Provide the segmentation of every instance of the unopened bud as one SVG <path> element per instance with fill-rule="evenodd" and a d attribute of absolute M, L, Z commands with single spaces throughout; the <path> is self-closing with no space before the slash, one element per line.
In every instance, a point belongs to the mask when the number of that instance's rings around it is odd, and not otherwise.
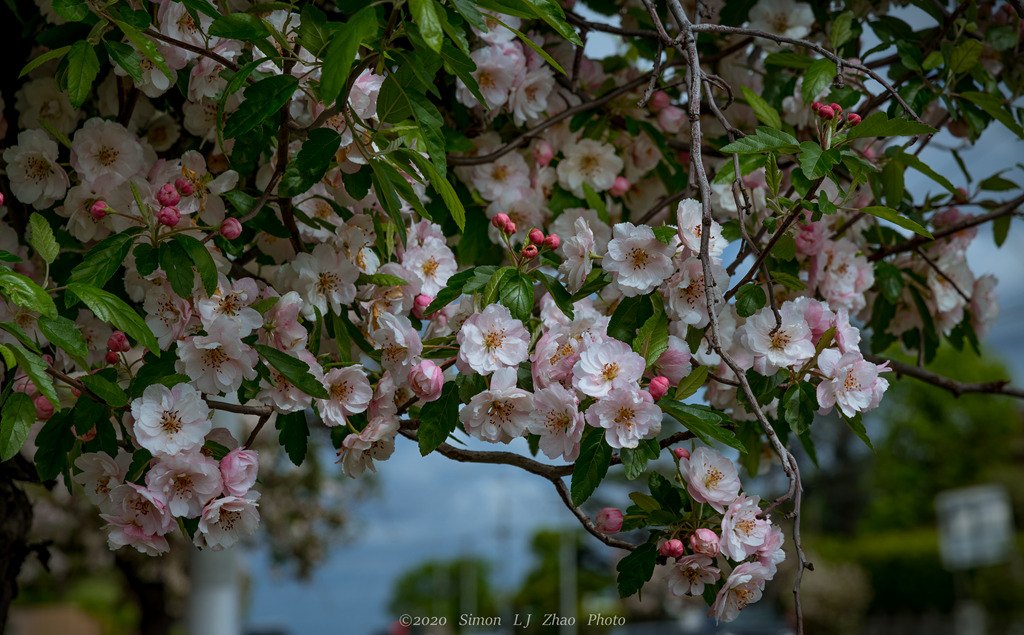
<path fill-rule="evenodd" d="M 170 227 L 174 227 L 180 221 L 180 212 L 176 207 L 170 206 L 169 206 L 163 208 L 157 212 L 156 218 L 160 224 Z"/>
<path fill-rule="evenodd" d="M 657 112 L 669 106 L 671 101 L 669 95 L 663 91 L 655 91 L 652 95 L 648 103 L 651 110 Z"/>
<path fill-rule="evenodd" d="M 423 319 L 423 313 L 433 300 L 431 296 L 424 294 L 420 294 L 415 297 L 412 313 L 418 319 Z"/>
<path fill-rule="evenodd" d="M 682 447 L 677 447 L 673 449 L 673 453 L 677 460 L 690 459 L 690 452 L 686 449 Z"/>
<path fill-rule="evenodd" d="M 826 120 L 831 120 L 835 118 L 835 111 L 829 106 L 823 106 L 819 109 L 818 113 L 820 117 Z"/>
<path fill-rule="evenodd" d="M 112 335 L 108 338 L 108 347 L 110 351 L 116 353 L 129 351 L 130 347 L 130 344 L 125 334 L 121 331 L 114 331 Z"/>
<path fill-rule="evenodd" d="M 654 400 L 657 401 L 664 397 L 667 393 L 671 385 L 670 381 L 665 376 L 658 376 L 650 380 L 648 390 Z"/>
<path fill-rule="evenodd" d="M 91 206 L 90 211 L 91 216 L 98 221 L 105 217 L 110 210 L 110 209 L 106 202 L 102 200 L 98 200 Z"/>
<path fill-rule="evenodd" d="M 811 106 L 812 110 L 817 114 L 823 106 L 823 104 L 819 102 L 813 102 Z"/>
<path fill-rule="evenodd" d="M 861 121 L 861 117 L 855 113 L 849 113 L 847 116 L 847 121 L 851 127 L 858 125 Z"/>
<path fill-rule="evenodd" d="M 220 228 L 220 234 L 226 239 L 233 240 L 239 237 L 242 232 L 242 226 L 239 220 L 228 216 L 223 222 Z"/>
<path fill-rule="evenodd" d="M 717 556 L 719 552 L 719 538 L 712 529 L 700 528 L 690 537 L 690 542 L 694 553 L 713 558 Z"/>
<path fill-rule="evenodd" d="M 551 145 L 545 141 L 539 141 L 534 147 L 533 152 L 534 158 L 537 164 L 541 167 L 545 167 L 550 163 L 554 156 L 554 151 Z"/>
<path fill-rule="evenodd" d="M 156 198 L 160 205 L 165 207 L 177 205 L 180 200 L 181 196 L 179 193 L 171 183 L 167 183 L 160 188 L 157 193 Z"/>
<path fill-rule="evenodd" d="M 841 114 L 843 109 L 842 108 L 839 104 L 835 103 L 833 103 L 829 104 L 829 106 L 834 112 L 837 116 Z"/>
<path fill-rule="evenodd" d="M 183 196 L 191 196 L 194 192 L 194 188 L 191 182 L 186 179 L 180 177 L 175 180 L 174 185 L 175 189 Z"/>
<path fill-rule="evenodd" d="M 491 222 L 494 227 L 500 230 L 504 230 L 504 228 L 510 221 L 509 216 L 503 213 L 498 213 L 492 218 Z"/>
<path fill-rule="evenodd" d="M 509 235 L 515 234 L 517 230 L 516 224 L 513 221 L 509 220 L 504 224 L 504 232 Z"/>
<path fill-rule="evenodd" d="M 531 244 L 524 248 L 521 253 L 523 257 L 528 260 L 535 258 L 538 254 L 538 250 L 536 246 Z"/>
<path fill-rule="evenodd" d="M 35 398 L 34 403 L 36 411 L 37 419 L 45 421 L 51 418 L 54 413 L 54 406 L 46 397 L 41 395 Z"/>
<path fill-rule="evenodd" d="M 673 558 L 679 558 L 684 554 L 685 548 L 681 540 L 675 539 L 671 539 L 661 544 L 658 549 L 660 554 L 663 556 Z"/>
<path fill-rule="evenodd" d="M 548 234 L 544 239 L 544 245 L 553 250 L 558 248 L 560 244 L 560 237 L 556 234 Z"/>
<path fill-rule="evenodd" d="M 537 228 L 532 228 L 529 233 L 528 236 L 531 243 L 538 246 L 543 244 L 545 236 L 541 230 Z"/>
<path fill-rule="evenodd" d="M 117 364 L 120 360 L 119 354 L 113 351 L 108 351 L 105 356 L 106 363 L 112 365 Z"/>
<path fill-rule="evenodd" d="M 604 508 L 600 510 L 595 518 L 595 524 L 598 530 L 606 534 L 617 533 L 621 528 L 623 524 L 623 516 L 620 510 L 615 508 Z"/>
<path fill-rule="evenodd" d="M 624 177 L 619 176 L 615 178 L 614 182 L 609 190 L 609 194 L 614 197 L 619 197 L 628 192 L 631 186 L 630 182 Z"/>

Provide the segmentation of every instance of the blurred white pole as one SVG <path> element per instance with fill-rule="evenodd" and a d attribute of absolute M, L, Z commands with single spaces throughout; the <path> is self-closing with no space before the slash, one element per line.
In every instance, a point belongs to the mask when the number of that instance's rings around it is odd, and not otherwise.
<path fill-rule="evenodd" d="M 199 550 L 193 546 L 189 562 L 189 572 L 191 585 L 187 606 L 186 634 L 191 635 L 242 635 L 240 576 L 241 578 L 241 564 L 239 546 L 221 551 Z M 213 416 L 213 426 L 227 428 L 235 438 L 244 440 L 243 434 L 242 415 L 216 410 Z"/>
<path fill-rule="evenodd" d="M 559 631 L 560 635 L 576 635 L 577 631 L 576 624 L 582 620 L 582 616 L 577 615 L 577 556 L 575 535 L 571 529 L 566 528 L 560 533 L 559 558 L 559 618 L 576 618 L 571 620 L 567 619 L 561 625 Z"/>

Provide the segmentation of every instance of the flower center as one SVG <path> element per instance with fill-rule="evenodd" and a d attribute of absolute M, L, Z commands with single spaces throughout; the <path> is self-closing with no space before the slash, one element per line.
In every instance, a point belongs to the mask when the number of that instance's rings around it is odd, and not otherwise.
<path fill-rule="evenodd" d="M 774 350 L 783 350 L 791 342 L 791 338 L 787 331 L 780 329 L 773 334 L 771 334 L 771 348 Z"/>
<path fill-rule="evenodd" d="M 317 293 L 320 295 L 325 295 L 330 291 L 334 290 L 339 284 L 338 276 L 332 272 L 322 272 L 319 277 L 316 286 Z"/>
<path fill-rule="evenodd" d="M 119 155 L 119 151 L 113 148 L 103 145 L 96 154 L 96 158 L 103 167 L 109 167 L 114 164 Z"/>
<path fill-rule="evenodd" d="M 717 487 L 718 483 L 725 477 L 717 468 L 713 467 L 705 472 L 703 482 L 706 488 L 710 488 Z"/>
<path fill-rule="evenodd" d="M 610 382 L 618 376 L 619 372 L 619 367 L 617 363 L 611 362 L 613 363 L 606 363 L 602 368 L 602 375 L 606 381 Z"/>
<path fill-rule="evenodd" d="M 439 266 L 438 261 L 434 257 L 430 257 L 427 261 L 423 263 L 422 267 L 422 271 L 425 276 L 430 277 L 434 277 L 434 275 Z"/>
<path fill-rule="evenodd" d="M 624 425 L 628 428 L 632 427 L 635 422 L 634 420 L 635 414 L 633 409 L 626 407 L 622 407 L 615 413 L 614 422 L 619 425 Z"/>
<path fill-rule="evenodd" d="M 629 253 L 629 259 L 632 265 L 636 269 L 645 269 L 650 260 L 650 257 L 646 251 L 638 247 L 634 247 Z"/>
<path fill-rule="evenodd" d="M 167 434 L 172 435 L 181 431 L 183 424 L 177 412 L 178 411 L 165 411 L 160 422 L 160 428 Z"/>
<path fill-rule="evenodd" d="M 505 330 L 503 329 L 488 331 L 483 338 L 483 343 L 488 351 L 492 351 L 495 349 L 499 349 L 502 347 L 505 336 Z"/>
<path fill-rule="evenodd" d="M 340 381 L 342 382 L 332 384 L 329 390 L 329 394 L 332 400 L 344 401 L 348 397 L 352 390 L 352 387 L 345 381 Z"/>
<path fill-rule="evenodd" d="M 39 182 L 45 179 L 48 175 L 52 173 L 52 168 L 50 162 L 38 156 L 32 156 L 26 160 L 26 176 L 35 182 Z"/>

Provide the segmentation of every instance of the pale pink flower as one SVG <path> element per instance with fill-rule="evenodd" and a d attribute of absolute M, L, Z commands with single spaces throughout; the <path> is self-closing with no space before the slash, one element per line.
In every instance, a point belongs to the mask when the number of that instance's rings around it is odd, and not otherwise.
<path fill-rule="evenodd" d="M 652 229 L 647 225 L 636 226 L 629 222 L 616 224 L 613 229 L 613 239 L 609 242 L 607 253 L 602 263 L 604 270 L 615 274 L 614 279 L 624 295 L 628 297 L 646 294 L 653 290 L 672 274 L 673 269 L 672 256 L 674 249 L 656 238 Z"/>
<path fill-rule="evenodd" d="M 298 317 L 303 308 L 303 302 L 299 294 L 294 291 L 288 291 L 273 306 L 266 311 L 262 317 L 263 323 L 259 331 L 259 341 L 282 351 L 291 351 L 305 348 L 308 338 L 308 332 L 298 321 Z"/>
<path fill-rule="evenodd" d="M 549 225 L 549 232 L 554 233 L 564 238 L 578 233 L 576 223 L 578 219 L 583 219 L 593 238 L 592 251 L 597 255 L 603 255 L 607 249 L 608 242 L 612 239 L 612 229 L 609 224 L 601 220 L 596 210 L 588 208 L 569 208 L 562 211 Z"/>
<path fill-rule="evenodd" d="M 713 558 L 717 556 L 720 552 L 718 535 L 712 530 L 707 528 L 699 528 L 691 536 L 690 543 L 694 553 L 699 554 Z"/>
<path fill-rule="evenodd" d="M 736 329 L 741 341 L 757 363 L 759 358 L 763 361 L 765 373 L 770 374 L 779 368 L 797 367 L 813 357 L 815 348 L 811 340 L 811 332 L 801 310 L 791 302 L 786 302 L 780 307 L 781 325 L 777 325 L 773 310 L 769 307 L 765 307 L 747 319 L 746 324 Z"/>
<path fill-rule="evenodd" d="M 534 353 L 531 357 L 531 365 L 535 388 L 544 388 L 555 383 L 563 381 L 570 376 L 574 365 L 579 360 L 578 343 L 566 329 L 550 329 L 543 334 L 536 344 Z"/>
<path fill-rule="evenodd" d="M 188 301 L 179 297 L 174 293 L 169 284 L 163 283 L 159 287 L 150 290 L 146 293 L 143 305 L 146 316 L 146 323 L 154 333 L 161 350 L 166 350 L 176 341 L 180 340 L 186 333 L 192 317 L 192 307 Z"/>
<path fill-rule="evenodd" d="M 222 318 L 214 322 L 206 336 L 190 336 L 178 344 L 178 360 L 175 365 L 176 371 L 189 376 L 192 382 L 200 391 L 211 394 L 232 393 L 240 387 L 243 379 L 255 379 L 257 375 L 256 367 L 260 359 L 255 350 L 242 342 L 238 335 L 237 326 L 232 322 Z"/>
<path fill-rule="evenodd" d="M 562 150 L 564 157 L 558 164 L 557 171 L 560 185 L 581 199 L 584 195 L 583 184 L 587 184 L 596 192 L 603 192 L 611 188 L 616 178 L 623 169 L 623 161 L 616 153 L 613 146 L 591 139 L 583 139 L 577 142 L 566 145 Z"/>
<path fill-rule="evenodd" d="M 817 270 L 816 274 L 817 288 L 832 309 L 844 308 L 853 313 L 860 311 L 866 304 L 864 294 L 874 283 L 874 269 L 865 256 L 858 253 L 859 249 L 854 243 L 844 237 L 835 242 L 826 241 L 816 259 Z"/>
<path fill-rule="evenodd" d="M 470 56 L 477 67 L 471 74 L 477 82 L 480 92 L 489 108 L 494 109 L 500 108 L 508 101 L 509 93 L 517 76 L 516 60 L 506 55 L 502 46 L 488 46 L 473 51 Z M 460 79 L 456 83 L 458 101 L 464 105 L 471 108 L 478 105 L 478 101 Z"/>
<path fill-rule="evenodd" d="M 293 384 L 279 371 L 272 365 L 268 364 L 267 369 L 272 383 L 261 377 L 260 390 L 255 397 L 256 401 L 272 406 L 278 412 L 287 413 L 305 410 L 312 404 L 312 396 L 301 390 Z M 305 349 L 295 349 L 291 353 L 309 366 L 309 372 L 318 380 L 323 380 L 323 371 L 315 356 Z"/>
<path fill-rule="evenodd" d="M 802 313 L 810 329 L 812 343 L 817 344 L 823 334 L 830 328 L 836 325 L 836 314 L 830 309 L 829 304 L 806 296 L 802 296 L 791 300 L 796 310 Z"/>
<path fill-rule="evenodd" d="M 525 77 L 512 91 L 509 102 L 515 124 L 521 126 L 526 123 L 537 121 L 547 108 L 548 99 L 555 85 L 554 73 L 549 67 L 542 67 L 526 73 Z"/>
<path fill-rule="evenodd" d="M 353 112 L 365 122 L 376 117 L 376 109 L 379 92 L 385 78 L 366 69 L 354 80 L 349 96 L 349 105 Z"/>
<path fill-rule="evenodd" d="M 691 352 L 686 341 L 674 335 L 669 335 L 668 342 L 668 347 L 653 364 L 653 370 L 658 374 L 663 376 L 673 385 L 677 385 L 690 371 Z"/>
<path fill-rule="evenodd" d="M 972 324 L 978 337 L 984 337 L 995 323 L 999 315 L 1000 310 L 996 288 L 998 282 L 995 276 L 987 274 L 976 279 L 971 294 L 971 316 Z"/>
<path fill-rule="evenodd" d="M 518 192 L 530 189 L 530 170 L 522 156 L 517 152 L 510 152 L 492 162 L 476 166 L 471 172 L 471 184 L 479 192 L 481 197 L 489 201 L 497 200 L 506 191 Z"/>
<path fill-rule="evenodd" d="M 365 428 L 357 434 L 350 434 L 345 437 L 343 443 L 341 463 L 345 474 L 351 478 L 359 478 L 367 468 L 375 472 L 374 460 L 381 461 L 389 459 L 394 450 L 394 440 L 400 426 L 396 418 L 387 417 L 372 418 Z"/>
<path fill-rule="evenodd" d="M 735 620 L 741 610 L 761 599 L 765 581 L 768 577 L 768 570 L 763 566 L 757 563 L 743 563 L 733 569 L 725 584 L 719 592 L 709 612 L 715 616 L 716 622 L 727 622 Z"/>
<path fill-rule="evenodd" d="M 146 476 L 146 483 L 149 490 L 158 493 L 165 502 L 167 511 L 173 516 L 193 518 L 199 515 L 206 504 L 221 493 L 223 486 L 221 474 L 217 461 L 196 451 L 160 456 L 152 466 Z"/>
<path fill-rule="evenodd" d="M 108 540 L 111 550 L 130 544 L 143 553 L 160 553 L 166 550 L 166 542 L 156 539 L 174 530 L 176 525 L 172 517 L 166 510 L 165 504 L 159 495 L 146 488 L 132 483 L 116 486 L 111 490 L 109 499 L 103 503 L 101 517 L 109 523 L 108 527 L 111 531 Z"/>
<path fill-rule="evenodd" d="M 403 382 L 407 379 L 409 372 L 417 362 L 422 350 L 422 343 L 419 335 L 407 317 L 385 313 L 378 317 L 379 327 L 372 333 L 372 338 L 381 353 L 381 365 L 387 370 L 391 372 L 393 378 Z"/>
<path fill-rule="evenodd" d="M 790 38 L 802 38 L 808 34 L 815 20 L 811 5 L 793 0 L 760 0 L 751 9 L 749 15 L 750 28 L 769 32 Z M 768 42 L 764 45 L 771 50 L 776 50 L 781 46 L 772 42 Z"/>
<path fill-rule="evenodd" d="M 431 360 L 423 360 L 410 370 L 408 381 L 409 387 L 418 398 L 425 402 L 435 401 L 441 396 L 444 380 L 443 370 Z"/>
<path fill-rule="evenodd" d="M 840 309 L 835 316 L 834 325 L 836 329 L 835 340 L 840 351 L 844 353 L 851 351 L 859 351 L 859 346 L 861 339 L 860 330 L 850 324 L 848 312 L 844 309 Z"/>
<path fill-rule="evenodd" d="M 421 293 L 434 296 L 445 287 L 451 275 L 455 273 L 458 267 L 453 253 L 441 239 L 429 238 L 421 246 L 408 249 L 403 256 L 401 264 L 404 269 L 412 275 L 411 283 L 418 284 Z"/>
<path fill-rule="evenodd" d="M 245 278 L 231 282 L 222 275 L 213 293 L 210 297 L 203 294 L 195 301 L 195 306 L 201 318 L 204 328 L 208 331 L 212 328 L 214 321 L 220 319 L 228 320 L 236 326 L 240 337 L 245 337 L 263 324 L 263 317 L 249 306 L 259 298 L 259 291 L 253 278 Z"/>
<path fill-rule="evenodd" d="M 820 408 L 819 412 L 823 414 L 830 412 L 833 406 L 838 406 L 847 417 L 852 417 L 861 412 L 877 407 L 885 390 L 888 386 L 888 381 L 880 377 L 879 373 L 888 369 L 865 360 L 859 351 L 852 350 L 844 354 L 835 349 L 830 348 L 822 351 L 818 358 L 818 366 L 825 377 L 817 386 L 817 398 Z"/>
<path fill-rule="evenodd" d="M 565 276 L 567 289 L 571 293 L 576 293 L 583 285 L 592 270 L 592 255 L 595 245 L 594 235 L 585 218 L 580 217 L 575 220 L 574 228 L 576 232 L 560 243 L 564 260 L 559 267 L 559 272 Z"/>
<path fill-rule="evenodd" d="M 293 280 L 295 289 L 305 301 L 301 312 L 306 319 L 311 320 L 316 318 L 315 308 L 320 310 L 321 315 L 327 315 L 329 308 L 336 315 L 341 315 L 343 307 L 355 299 L 356 292 L 355 283 L 360 273 L 347 257 L 327 243 L 322 243 L 313 248 L 312 253 L 298 253 L 289 267 L 283 267 L 278 277 L 282 280 Z"/>
<path fill-rule="evenodd" d="M 37 209 L 43 209 L 64 198 L 69 184 L 68 176 L 58 162 L 58 146 L 43 130 L 26 130 L 18 133 L 18 144 L 3 150 L 3 158 L 6 163 L 6 169 L 11 191 L 18 200 Z"/>
<path fill-rule="evenodd" d="M 236 496 L 226 496 L 210 502 L 202 511 L 193 541 L 198 548 L 208 548 L 215 551 L 231 546 L 241 539 L 254 533 L 259 523 L 258 503 L 251 498 L 244 498 Z"/>
<path fill-rule="evenodd" d="M 597 398 L 604 398 L 617 385 L 634 385 L 643 375 L 646 365 L 644 358 L 632 351 L 630 346 L 616 339 L 609 339 L 589 346 L 581 353 L 579 361 L 573 366 L 573 386 L 585 394 Z"/>
<path fill-rule="evenodd" d="M 722 553 L 735 561 L 741 561 L 754 554 L 764 543 L 768 536 L 771 523 L 767 520 L 758 518 L 760 511 L 758 496 L 748 497 L 741 493 L 725 512 L 721 521 L 722 531 L 720 546 Z"/>
<path fill-rule="evenodd" d="M 533 409 L 528 426 L 529 432 L 540 436 L 539 448 L 548 458 L 555 459 L 561 456 L 567 461 L 571 462 L 576 460 L 579 454 L 580 442 L 585 426 L 584 416 L 578 409 L 578 400 L 574 394 L 559 384 L 555 383 L 534 392 Z"/>
<path fill-rule="evenodd" d="M 459 348 L 457 365 L 460 372 L 470 372 L 470 369 L 479 374 L 486 375 L 503 368 L 514 368 L 527 359 L 529 354 L 530 336 L 520 320 L 513 318 L 508 308 L 497 304 L 488 305 L 482 312 L 474 314 L 464 322 L 456 337 Z"/>
<path fill-rule="evenodd" d="M 735 500 L 739 494 L 741 483 L 734 463 L 712 448 L 701 446 L 693 451 L 688 459 L 682 459 L 680 463 L 683 476 L 687 483 L 687 491 L 696 502 L 710 504 L 716 511 L 723 512 L 727 506 Z"/>
<path fill-rule="evenodd" d="M 131 546 L 141 553 L 150 556 L 158 556 L 169 551 L 169 545 L 165 536 L 146 532 L 138 525 L 123 520 L 114 516 L 101 514 L 100 516 L 109 522 L 105 527 L 108 531 L 108 546 L 110 550 L 116 550 L 124 546 Z"/>
<path fill-rule="evenodd" d="M 666 295 L 668 316 L 672 319 L 697 328 L 704 328 L 710 321 L 708 309 L 703 266 L 699 259 L 691 257 L 679 263 L 678 271 L 668 280 Z M 729 277 L 724 267 L 715 263 L 710 263 L 710 270 L 715 283 L 715 297 L 720 299 L 723 292 L 729 285 Z"/>
<path fill-rule="evenodd" d="M 640 390 L 635 385 L 624 382 L 615 386 L 602 398 L 586 410 L 586 420 L 589 425 L 606 429 L 605 439 L 612 448 L 636 448 L 640 440 L 655 437 L 661 430 L 662 410 L 655 405 L 649 392 Z"/>
<path fill-rule="evenodd" d="M 671 569 L 668 582 L 669 589 L 675 596 L 691 595 L 699 598 L 704 590 L 705 585 L 712 585 L 720 578 L 721 572 L 717 567 L 712 566 L 712 558 L 699 554 L 694 554 L 679 558 Z"/>
<path fill-rule="evenodd" d="M 115 460 L 103 452 L 92 452 L 83 454 L 75 460 L 75 467 L 82 471 L 73 475 L 72 480 L 83 486 L 87 498 L 96 505 L 100 505 L 109 499 L 109 493 L 123 481 L 131 461 L 131 454 L 120 452 Z"/>
<path fill-rule="evenodd" d="M 701 203 L 694 199 L 685 199 L 677 206 L 677 233 L 683 245 L 688 251 L 688 255 L 696 258 L 700 257 L 703 226 L 703 213 Z M 720 224 L 712 219 L 708 239 L 708 252 L 713 263 L 720 263 L 722 254 L 728 243 L 723 236 Z"/>
<path fill-rule="evenodd" d="M 255 450 L 245 449 L 239 447 L 232 450 L 221 459 L 219 466 L 224 487 L 224 494 L 242 497 L 255 485 L 258 473 L 258 454 Z"/>
<path fill-rule="evenodd" d="M 84 126 L 76 132 L 72 140 L 70 162 L 79 177 L 95 188 L 100 190 L 112 188 L 126 182 L 144 166 L 144 155 L 142 146 L 133 134 L 120 124 L 98 118 L 92 118 L 85 122 Z"/>
<path fill-rule="evenodd" d="M 515 368 L 502 367 L 493 371 L 489 389 L 474 395 L 467 405 L 460 410 L 459 418 L 468 434 L 487 442 L 496 443 L 506 443 L 523 435 L 529 422 L 533 408 L 533 399 L 531 393 L 516 387 L 517 373 Z"/>
<path fill-rule="evenodd" d="M 191 385 L 183 383 L 170 388 L 160 384 L 154 384 L 145 388 L 141 397 L 131 401 L 131 412 L 134 419 L 134 435 L 139 445 L 155 454 L 174 454 L 199 448 L 213 426 L 209 418 L 210 409 Z"/>
<path fill-rule="evenodd" d="M 777 572 L 778 565 L 785 560 L 786 554 L 783 549 L 784 541 L 784 535 L 780 526 L 773 524 L 765 541 L 758 549 L 756 553 L 758 558 L 758 562 L 768 569 L 768 574 L 765 579 L 772 579 Z"/>
<path fill-rule="evenodd" d="M 327 372 L 324 378 L 324 383 L 329 395 L 329 399 L 316 399 L 317 408 L 323 418 L 325 424 L 329 426 L 342 426 L 347 424 L 347 416 L 365 411 L 373 396 L 373 391 L 362 367 L 357 365 L 340 368 L 335 368 Z"/>

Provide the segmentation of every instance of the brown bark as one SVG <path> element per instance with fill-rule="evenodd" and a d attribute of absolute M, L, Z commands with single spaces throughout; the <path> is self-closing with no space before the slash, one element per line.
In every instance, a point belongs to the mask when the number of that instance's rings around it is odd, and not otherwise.
<path fill-rule="evenodd" d="M 10 604 L 17 595 L 17 578 L 28 551 L 28 536 L 32 520 L 32 508 L 31 503 L 16 481 L 33 480 L 34 472 L 29 471 L 31 467 L 20 455 L 0 465 L 0 633 L 4 632 Z"/>

